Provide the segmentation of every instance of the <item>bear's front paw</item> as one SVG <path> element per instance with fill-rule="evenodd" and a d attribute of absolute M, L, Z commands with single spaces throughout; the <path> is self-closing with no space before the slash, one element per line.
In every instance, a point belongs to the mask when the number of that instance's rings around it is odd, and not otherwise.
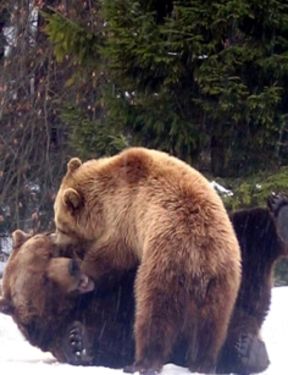
<path fill-rule="evenodd" d="M 242 334 L 237 341 L 235 345 L 235 349 L 237 354 L 238 359 L 241 364 L 243 374 L 257 373 L 265 370 L 268 366 L 270 362 L 268 356 L 266 348 L 265 343 L 256 336 L 247 334 Z"/>
<path fill-rule="evenodd" d="M 288 197 L 283 193 L 274 193 L 274 192 L 268 197 L 267 204 L 269 209 L 272 214 L 275 218 L 278 216 L 280 210 L 283 206 L 288 205 Z"/>
<path fill-rule="evenodd" d="M 282 193 L 278 193 L 280 194 L 271 194 L 268 200 L 268 206 L 271 214 L 274 218 L 275 223 L 277 231 L 278 234 L 281 240 L 285 243 L 287 248 L 288 242 L 288 197 Z"/>
<path fill-rule="evenodd" d="M 198 360 L 191 364 L 189 364 L 189 369 L 191 372 L 204 373 L 208 375 L 209 374 L 214 374 L 216 373 L 216 369 L 215 360 L 209 359 L 208 356 L 206 358 L 202 358 L 200 361 L 198 358 Z"/>
<path fill-rule="evenodd" d="M 84 325 L 80 322 L 77 321 L 72 323 L 72 324 L 68 329 L 65 335 L 64 340 L 64 354 L 68 363 L 75 365 L 91 365 L 93 357 L 88 354 L 89 348 L 88 337 L 87 339 L 86 331 Z"/>

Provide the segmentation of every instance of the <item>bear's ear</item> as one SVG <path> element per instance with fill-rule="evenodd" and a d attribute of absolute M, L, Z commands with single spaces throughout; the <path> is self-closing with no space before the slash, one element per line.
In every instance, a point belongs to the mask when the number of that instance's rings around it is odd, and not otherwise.
<path fill-rule="evenodd" d="M 82 165 L 82 161 L 78 158 L 74 157 L 76 158 L 69 159 L 71 160 L 67 163 L 67 173 L 72 173 Z"/>
<path fill-rule="evenodd" d="M 17 248 L 19 247 L 31 237 L 31 234 L 26 233 L 23 231 L 19 229 L 16 229 L 12 234 L 12 244 L 13 248 Z"/>
<path fill-rule="evenodd" d="M 0 297 L 0 313 L 7 314 L 7 315 L 11 315 L 13 313 L 13 309 L 12 304 L 8 300 L 3 297 Z"/>
<path fill-rule="evenodd" d="M 66 206 L 73 211 L 79 208 L 83 203 L 83 199 L 82 197 L 75 189 L 71 188 L 67 188 L 64 192 L 63 195 L 63 199 Z"/>

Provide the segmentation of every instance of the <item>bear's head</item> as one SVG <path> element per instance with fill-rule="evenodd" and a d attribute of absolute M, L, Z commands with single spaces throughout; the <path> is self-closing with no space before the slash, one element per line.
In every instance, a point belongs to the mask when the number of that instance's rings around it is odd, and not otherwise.
<path fill-rule="evenodd" d="M 101 203 L 99 200 L 100 194 L 97 193 L 97 166 L 102 160 L 83 163 L 77 158 L 72 158 L 67 165 L 67 170 L 66 174 L 63 178 L 55 199 L 54 207 L 56 231 L 56 243 L 63 246 L 71 244 L 76 244 L 95 239 L 95 233 L 100 226 L 95 217 L 91 220 L 88 220 L 92 209 L 97 211 L 101 217 Z M 89 188 L 86 188 L 92 180 L 95 182 L 93 192 L 95 199 L 92 203 L 89 198 Z"/>
<path fill-rule="evenodd" d="M 77 260 L 60 256 L 61 255 L 50 234 L 29 235 L 20 230 L 16 230 L 12 236 L 13 248 L 4 271 L 2 283 L 2 295 L 0 299 L 0 312 L 11 315 L 21 331 L 30 343 L 44 350 L 49 350 L 50 343 L 58 329 L 58 323 L 61 324 L 74 306 L 74 299 L 81 294 L 94 290 L 94 282 L 81 272 Z"/>
<path fill-rule="evenodd" d="M 89 160 L 83 163 L 77 158 L 73 158 L 68 162 L 66 174 L 63 178 L 56 196 L 54 206 L 54 215 L 56 227 L 56 243 L 60 245 L 75 244 L 81 243 L 83 246 L 85 241 L 90 242 L 100 238 L 108 228 L 113 231 L 114 227 L 118 228 L 122 226 L 124 216 L 130 206 L 130 196 L 138 189 L 134 189 L 141 181 L 145 181 L 149 175 L 149 169 L 153 163 L 143 150 L 136 148 L 110 157 Z"/>

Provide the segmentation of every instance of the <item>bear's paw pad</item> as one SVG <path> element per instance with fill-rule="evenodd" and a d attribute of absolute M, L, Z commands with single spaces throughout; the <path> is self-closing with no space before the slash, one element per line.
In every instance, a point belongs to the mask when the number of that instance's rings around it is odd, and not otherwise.
<path fill-rule="evenodd" d="M 268 356 L 267 350 L 264 342 L 254 335 L 244 334 L 239 337 L 239 338 L 235 344 L 235 348 L 237 353 L 238 359 L 242 364 L 244 369 L 249 372 L 246 373 L 255 372 L 260 372 L 265 370 L 268 366 L 270 362 Z"/>

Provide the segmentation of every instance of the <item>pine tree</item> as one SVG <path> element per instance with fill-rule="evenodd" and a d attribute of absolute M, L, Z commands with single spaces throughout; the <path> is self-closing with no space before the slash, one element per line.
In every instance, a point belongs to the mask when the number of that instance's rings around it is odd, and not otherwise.
<path fill-rule="evenodd" d="M 112 106 L 116 115 L 145 142 L 149 145 L 152 138 L 153 146 L 167 149 L 186 159 L 206 149 L 210 150 L 212 172 L 218 174 L 237 174 L 241 168 L 264 165 L 278 157 L 281 149 L 279 142 L 287 132 L 286 121 L 287 46 L 288 6 L 285 1 L 236 0 L 226 1 L 166 1 L 166 7 L 159 9 L 157 2 L 146 2 L 127 0 L 105 0 L 104 4 L 109 36 L 106 49 L 107 60 L 117 89 Z"/>

